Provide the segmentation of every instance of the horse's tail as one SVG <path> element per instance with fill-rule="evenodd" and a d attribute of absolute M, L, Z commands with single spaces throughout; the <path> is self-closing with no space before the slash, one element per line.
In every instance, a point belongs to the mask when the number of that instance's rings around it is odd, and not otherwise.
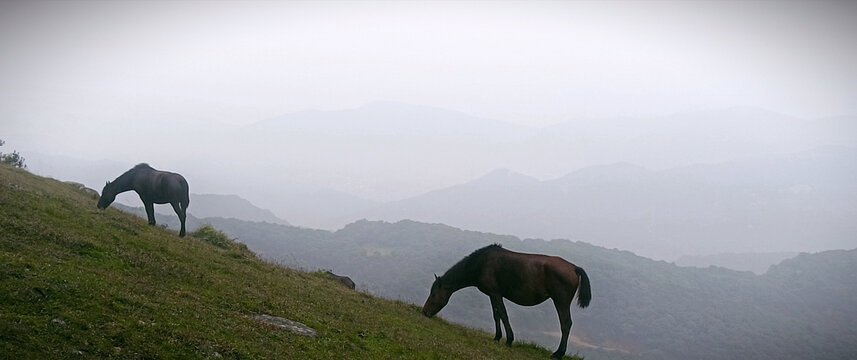
<path fill-rule="evenodd" d="M 189 187 L 187 182 L 184 178 L 183 176 L 179 176 L 180 185 L 182 188 L 182 194 L 184 198 L 182 202 L 180 204 L 182 208 L 182 210 L 186 210 L 188 208 L 190 201 L 189 191 Z"/>
<path fill-rule="evenodd" d="M 578 305 L 582 308 L 586 308 L 590 304 L 591 298 L 591 291 L 589 278 L 583 268 L 579 267 L 576 267 L 575 272 L 579 276 L 578 297 Z"/>

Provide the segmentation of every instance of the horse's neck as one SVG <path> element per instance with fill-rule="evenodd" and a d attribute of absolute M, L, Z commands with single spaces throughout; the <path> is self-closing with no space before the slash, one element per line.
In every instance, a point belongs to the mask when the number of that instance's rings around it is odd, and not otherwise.
<path fill-rule="evenodd" d="M 133 171 L 129 171 L 119 176 L 111 184 L 116 194 L 132 190 L 134 189 L 133 179 L 134 175 Z"/>
<path fill-rule="evenodd" d="M 458 279 L 458 281 L 450 282 L 450 287 L 453 292 L 468 287 L 477 285 L 476 284 L 476 282 L 471 279 L 467 279 L 461 278 L 463 279 Z"/>
<path fill-rule="evenodd" d="M 468 267 L 463 264 L 457 264 L 444 275 L 445 280 L 454 292 L 463 288 L 476 285 L 476 273 L 472 271 L 473 269 Z"/>

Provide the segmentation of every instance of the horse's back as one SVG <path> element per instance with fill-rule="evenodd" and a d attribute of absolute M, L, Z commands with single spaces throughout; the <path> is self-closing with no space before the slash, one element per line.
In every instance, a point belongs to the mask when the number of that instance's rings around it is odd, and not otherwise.
<path fill-rule="evenodd" d="M 189 187 L 185 178 L 181 174 L 165 171 L 156 170 L 149 167 L 146 171 L 140 173 L 139 185 L 155 203 L 170 203 L 177 200 L 181 203 L 189 203 Z"/>
<path fill-rule="evenodd" d="M 498 249 L 486 255 L 481 271 L 479 289 L 488 295 L 497 294 L 519 305 L 530 306 L 538 304 L 551 297 L 550 284 L 552 275 L 546 270 L 551 258 L 545 255 L 520 253 L 503 249 Z"/>
<path fill-rule="evenodd" d="M 168 187 L 171 191 L 182 192 L 188 189 L 187 182 L 183 176 L 177 173 L 170 172 L 164 171 L 156 171 L 154 175 L 161 186 Z"/>
<path fill-rule="evenodd" d="M 577 288 L 579 284 L 579 277 L 576 273 L 577 266 L 561 257 L 541 254 L 518 253 L 512 251 L 504 250 L 508 252 L 505 256 L 507 259 L 507 267 L 515 270 L 520 278 L 523 287 L 529 288 L 533 291 L 543 292 L 552 297 L 557 294 L 567 294 L 569 290 L 573 290 Z"/>
<path fill-rule="evenodd" d="M 561 257 L 541 254 L 523 253 L 502 249 L 503 251 L 497 253 L 497 256 L 502 257 L 504 265 L 512 267 L 519 271 L 527 272 L 549 271 L 564 274 L 574 274 L 576 266 Z"/>

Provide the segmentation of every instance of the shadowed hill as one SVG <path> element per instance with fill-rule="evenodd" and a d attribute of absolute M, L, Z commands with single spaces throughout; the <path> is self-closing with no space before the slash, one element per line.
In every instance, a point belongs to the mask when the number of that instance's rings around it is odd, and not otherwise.
<path fill-rule="evenodd" d="M 392 358 L 447 359 L 517 359 L 548 358 L 549 351 L 529 344 L 516 345 L 510 348 L 492 342 L 490 334 L 423 317 L 414 305 L 381 299 L 347 289 L 319 273 L 306 273 L 263 262 L 241 244 L 222 239 L 213 243 L 194 237 L 178 238 L 174 232 L 160 227 L 150 227 L 140 218 L 112 209 L 97 211 L 95 200 L 70 185 L 0 165 L 0 358 L 16 359 L 37 358 L 204 358 L 383 359 Z M 319 334 L 315 337 L 303 336 L 260 323 L 251 317 L 264 314 L 283 317 L 308 325 Z"/>

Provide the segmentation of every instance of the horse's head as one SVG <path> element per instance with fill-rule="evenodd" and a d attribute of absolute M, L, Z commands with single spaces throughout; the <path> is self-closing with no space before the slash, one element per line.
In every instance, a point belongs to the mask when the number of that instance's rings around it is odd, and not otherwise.
<path fill-rule="evenodd" d="M 116 196 L 116 192 L 112 188 L 110 182 L 107 182 L 103 189 L 97 205 L 97 209 L 105 209 L 114 201 Z"/>
<path fill-rule="evenodd" d="M 438 277 L 435 274 L 435 280 L 432 285 L 430 294 L 423 307 L 422 313 L 426 316 L 431 317 L 440 311 L 448 302 L 453 292 L 449 286 L 443 282 L 443 277 Z"/>

